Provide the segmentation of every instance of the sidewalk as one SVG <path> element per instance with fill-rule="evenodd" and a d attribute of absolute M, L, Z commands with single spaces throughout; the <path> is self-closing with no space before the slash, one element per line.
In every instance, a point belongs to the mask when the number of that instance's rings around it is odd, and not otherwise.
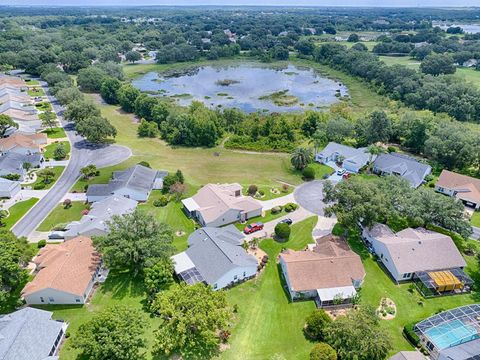
<path fill-rule="evenodd" d="M 16 194 L 13 198 L 7 199 L 2 203 L 0 204 L 0 208 L 4 209 L 8 209 L 12 206 L 19 202 L 27 200 L 31 198 L 36 198 L 40 199 L 44 197 L 49 191 L 50 190 L 22 190 Z"/>
<path fill-rule="evenodd" d="M 262 210 L 265 211 L 269 210 L 276 206 L 282 206 L 288 203 L 293 202 L 291 203 L 296 203 L 295 199 L 294 198 L 294 192 L 284 196 L 275 198 L 276 199 L 266 200 L 265 201 L 259 200 L 259 201 L 262 205 Z"/>

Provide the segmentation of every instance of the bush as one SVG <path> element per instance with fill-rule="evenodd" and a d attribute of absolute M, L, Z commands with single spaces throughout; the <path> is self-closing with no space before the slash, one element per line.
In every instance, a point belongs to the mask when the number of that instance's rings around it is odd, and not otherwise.
<path fill-rule="evenodd" d="M 312 312 L 307 318 L 306 320 L 305 333 L 310 339 L 318 341 L 322 340 L 324 335 L 325 330 L 332 321 L 330 317 L 326 313 L 323 309 L 317 309 Z"/>
<path fill-rule="evenodd" d="M 252 184 L 248 188 L 248 195 L 253 196 L 257 193 L 258 189 L 258 187 L 257 186 Z"/>
<path fill-rule="evenodd" d="M 391 153 L 396 152 L 396 148 L 392 146 L 388 146 L 387 149 L 388 153 Z"/>
<path fill-rule="evenodd" d="M 52 231 L 64 231 L 67 225 L 67 223 L 62 223 L 55 225 L 52 229 Z"/>
<path fill-rule="evenodd" d="M 410 323 L 404 326 L 403 331 L 404 334 L 407 339 L 412 345 L 416 347 L 420 342 L 420 339 L 413 329 L 416 323 L 417 322 L 412 322 L 414 323 Z"/>
<path fill-rule="evenodd" d="M 264 190 L 259 190 L 258 193 L 262 196 L 266 195 L 265 194 Z"/>
<path fill-rule="evenodd" d="M 287 203 L 284 208 L 286 212 L 291 212 L 295 211 L 298 207 L 298 205 L 294 203 Z"/>
<path fill-rule="evenodd" d="M 290 188 L 291 187 L 287 184 L 283 184 L 282 187 L 282 191 L 284 192 L 288 192 Z"/>
<path fill-rule="evenodd" d="M 309 166 L 306 166 L 302 172 L 302 175 L 305 180 L 311 180 L 315 179 L 315 171 L 313 167 Z"/>
<path fill-rule="evenodd" d="M 148 162 L 144 161 L 141 161 L 137 164 L 148 168 L 151 168 L 150 164 Z"/>
<path fill-rule="evenodd" d="M 312 349 L 310 353 L 310 360 L 337 360 L 337 354 L 335 350 L 329 345 L 325 343 L 317 343 Z"/>
<path fill-rule="evenodd" d="M 64 144 L 62 143 L 58 143 L 55 148 L 53 154 L 53 158 L 56 160 L 62 160 L 66 158 L 67 156 L 67 152 Z"/>
<path fill-rule="evenodd" d="M 281 212 L 282 211 L 282 207 L 280 206 L 276 206 L 272 208 L 271 211 L 272 214 L 277 214 Z"/>
<path fill-rule="evenodd" d="M 45 247 L 46 245 L 46 240 L 40 240 L 39 242 L 38 240 L 37 246 L 39 249 Z"/>
<path fill-rule="evenodd" d="M 67 209 L 71 207 L 72 205 L 72 201 L 70 199 L 66 199 L 63 201 L 63 205 L 65 209 Z"/>
<path fill-rule="evenodd" d="M 153 201 L 153 206 L 158 207 L 163 207 L 167 205 L 168 204 L 168 200 L 167 196 L 162 196 Z"/>
<path fill-rule="evenodd" d="M 291 231 L 291 230 L 288 224 L 284 223 L 278 223 L 275 227 L 275 233 L 276 237 L 280 240 L 287 241 L 289 238 Z"/>
<path fill-rule="evenodd" d="M 45 184 L 44 182 L 41 182 L 36 184 L 33 187 L 34 190 L 40 190 L 44 189 L 46 185 Z"/>

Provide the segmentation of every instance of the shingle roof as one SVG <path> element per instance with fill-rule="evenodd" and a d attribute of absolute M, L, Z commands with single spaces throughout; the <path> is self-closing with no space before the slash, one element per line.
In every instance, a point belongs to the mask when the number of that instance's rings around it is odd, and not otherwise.
<path fill-rule="evenodd" d="M 25 296 L 32 294 L 43 289 L 49 288 L 80 296 L 83 296 L 91 280 L 93 275 L 101 261 L 100 256 L 93 246 L 92 240 L 87 237 L 80 236 L 60 244 L 48 245 L 41 250 L 34 260 L 40 270 L 32 281 L 27 284 L 21 292 Z"/>
<path fill-rule="evenodd" d="M 480 179 L 475 178 L 446 170 L 443 170 L 435 186 L 457 191 L 456 197 L 464 200 L 471 201 L 475 203 L 480 203 Z"/>
<path fill-rule="evenodd" d="M 316 248 L 312 251 L 301 251 L 285 250 L 280 256 L 287 268 L 287 275 L 289 279 L 289 283 L 293 291 L 304 291 L 337 287 L 352 286 L 353 280 L 360 280 L 364 278 L 365 272 L 360 257 L 350 249 L 346 241 L 342 238 L 331 235 L 327 235 L 317 240 Z"/>
<path fill-rule="evenodd" d="M 439 352 L 444 359 L 465 360 L 476 360 L 480 354 L 480 338 L 475 340 L 471 341 L 445 349 Z"/>
<path fill-rule="evenodd" d="M 19 183 L 18 181 L 13 181 L 3 178 L 0 177 L 0 191 L 9 191 L 16 187 Z"/>
<path fill-rule="evenodd" d="M 0 359 L 5 360 L 42 360 L 47 359 L 56 339 L 65 323 L 52 320 L 52 312 L 27 307 L 6 315 L 0 316 Z"/>
<path fill-rule="evenodd" d="M 419 187 L 431 170 L 431 166 L 427 164 L 424 164 L 408 156 L 400 154 L 390 153 L 392 154 L 382 154 L 378 156 L 374 163 L 374 167 L 383 172 L 390 173 L 395 173 L 406 179 L 410 183 L 412 187 Z"/>
<path fill-rule="evenodd" d="M 31 134 L 33 135 L 22 134 L 17 132 L 6 138 L 0 138 L 0 152 L 6 152 L 15 148 L 25 148 L 36 152 L 40 152 L 40 143 L 46 143 L 47 138 L 47 134 Z"/>
<path fill-rule="evenodd" d="M 368 153 L 366 148 L 356 148 L 340 144 L 334 142 L 330 142 L 319 154 L 325 157 L 330 157 L 336 153 L 344 157 L 345 161 L 362 166 L 366 165 L 370 158 L 370 154 Z"/>
<path fill-rule="evenodd" d="M 23 163 L 30 163 L 33 167 L 38 166 L 43 158 L 43 155 L 38 153 L 25 155 L 10 152 L 0 157 L 0 173 L 6 174 L 11 173 L 23 174 L 24 172 L 22 167 Z"/>
<path fill-rule="evenodd" d="M 425 356 L 424 356 L 418 351 L 402 351 L 389 358 L 389 360 L 426 360 Z"/>
<path fill-rule="evenodd" d="M 428 271 L 454 268 L 465 267 L 466 263 L 452 240 L 449 236 L 421 228 L 416 229 L 408 228 L 396 233 L 378 235 L 375 224 L 372 230 L 368 231 L 371 237 L 384 244 L 390 254 L 392 260 L 399 273 L 410 273 L 420 271 Z M 371 235 L 376 233 L 376 237 Z"/>
<path fill-rule="evenodd" d="M 241 246 L 244 236 L 232 225 L 221 228 L 213 228 L 207 227 L 197 230 L 190 236 L 188 241 L 190 246 L 185 252 L 203 278 L 208 284 L 213 285 L 224 275 L 230 270 L 240 266 L 242 267 L 257 266 L 257 262 L 255 258 L 247 253 Z"/>

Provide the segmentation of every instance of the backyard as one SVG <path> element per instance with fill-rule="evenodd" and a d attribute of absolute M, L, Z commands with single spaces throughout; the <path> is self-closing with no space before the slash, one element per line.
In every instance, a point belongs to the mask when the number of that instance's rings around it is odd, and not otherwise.
<path fill-rule="evenodd" d="M 67 136 L 63 128 L 61 127 L 54 127 L 56 128 L 47 129 L 42 132 L 45 133 L 46 133 L 48 138 L 53 139 L 66 138 Z"/>
<path fill-rule="evenodd" d="M 39 198 L 31 198 L 24 201 L 18 202 L 14 205 L 9 208 L 9 216 L 3 220 L 4 225 L 5 223 L 5 228 L 9 230 L 38 202 Z"/>
<path fill-rule="evenodd" d="M 87 205 L 83 202 L 79 201 L 72 201 L 71 206 L 67 208 L 62 204 L 57 205 L 57 206 L 40 225 L 37 230 L 45 232 L 50 231 L 56 226 L 60 224 L 64 224 L 80 220 L 82 216 L 81 212 L 86 209 L 87 209 Z"/>

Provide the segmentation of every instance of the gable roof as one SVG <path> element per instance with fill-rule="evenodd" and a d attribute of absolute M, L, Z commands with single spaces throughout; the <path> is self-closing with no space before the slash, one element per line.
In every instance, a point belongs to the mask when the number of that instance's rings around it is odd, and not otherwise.
<path fill-rule="evenodd" d="M 6 152 L 16 148 L 23 148 L 38 152 L 40 152 L 40 148 L 39 144 L 47 143 L 47 134 L 33 134 L 29 135 L 16 132 L 9 137 L 0 139 L 0 152 Z"/>
<path fill-rule="evenodd" d="M 426 360 L 425 356 L 418 351 L 401 351 L 396 354 L 390 358 L 388 359 L 391 360 Z"/>
<path fill-rule="evenodd" d="M 191 198 L 181 201 L 188 207 L 193 202 L 196 210 L 200 212 L 205 222 L 208 223 L 217 219 L 231 209 L 244 212 L 248 212 L 263 208 L 262 205 L 255 199 L 241 195 L 242 187 L 239 183 L 234 183 L 232 184 L 208 184 L 204 186 Z M 240 196 L 235 196 L 235 192 L 240 193 Z"/>
<path fill-rule="evenodd" d="M 101 262 L 100 256 L 93 246 L 92 240 L 87 237 L 80 236 L 60 244 L 48 245 L 41 249 L 39 253 L 34 259 L 38 269 L 40 269 L 35 278 L 26 285 L 22 291 L 22 296 L 27 296 L 41 290 L 49 288 L 83 297 L 84 294 L 97 268 Z"/>
<path fill-rule="evenodd" d="M 22 175 L 25 171 L 22 166 L 27 162 L 32 164 L 32 166 L 38 166 L 43 159 L 43 155 L 38 153 L 30 154 L 25 155 L 11 152 L 9 152 L 4 155 L 0 157 L 0 173 L 6 174 L 9 173 L 16 173 Z"/>
<path fill-rule="evenodd" d="M 20 184 L 18 181 L 13 181 L 0 177 L 0 191 L 10 191 Z"/>
<path fill-rule="evenodd" d="M 435 186 L 457 191 L 457 193 L 455 196 L 460 199 L 476 203 L 480 203 L 480 179 L 475 178 L 446 170 L 443 170 Z"/>
<path fill-rule="evenodd" d="M 408 228 L 396 233 L 384 233 L 379 235 L 375 225 L 372 230 L 367 230 L 371 237 L 384 244 L 396 268 L 400 274 L 421 271 L 429 271 L 453 268 L 466 267 L 466 262 L 449 236 L 421 228 L 414 229 Z M 387 225 L 382 225 L 383 228 Z"/>
<path fill-rule="evenodd" d="M 231 270 L 237 267 L 257 267 L 257 260 L 253 256 L 248 254 L 241 246 L 244 237 L 242 233 L 236 229 L 233 225 L 221 228 L 214 228 L 206 227 L 197 230 L 188 237 L 189 247 L 184 253 L 195 267 L 206 282 L 211 285 L 215 284 L 221 277 Z M 187 270 L 179 263 L 175 268 L 177 273 Z M 178 255 L 171 257 L 175 262 Z M 182 261 L 183 265 L 188 263 L 188 261 Z"/>
<path fill-rule="evenodd" d="M 409 182 L 415 188 L 421 185 L 426 176 L 431 172 L 431 166 L 420 162 L 411 157 L 401 154 L 392 153 L 388 154 L 380 154 L 377 158 L 374 163 L 375 168 L 383 172 L 390 173 L 394 173 L 398 174 Z"/>
<path fill-rule="evenodd" d="M 370 154 L 368 153 L 366 148 L 356 148 L 333 142 L 329 142 L 327 146 L 318 154 L 324 157 L 329 157 L 334 154 L 342 155 L 345 159 L 344 161 L 362 166 L 367 164 L 370 158 Z"/>
<path fill-rule="evenodd" d="M 313 251 L 299 251 L 287 250 L 281 253 L 280 256 L 286 267 L 290 286 L 293 291 L 306 291 L 318 289 L 333 288 L 352 286 L 353 281 L 365 278 L 365 272 L 359 256 L 351 250 L 344 239 L 330 234 L 318 239 L 315 247 Z"/>
<path fill-rule="evenodd" d="M 53 312 L 27 307 L 6 315 L 0 315 L 0 359 L 5 360 L 34 360 L 55 359 L 58 357 L 48 357 L 60 332 L 65 325 L 63 322 L 51 320 Z"/>

